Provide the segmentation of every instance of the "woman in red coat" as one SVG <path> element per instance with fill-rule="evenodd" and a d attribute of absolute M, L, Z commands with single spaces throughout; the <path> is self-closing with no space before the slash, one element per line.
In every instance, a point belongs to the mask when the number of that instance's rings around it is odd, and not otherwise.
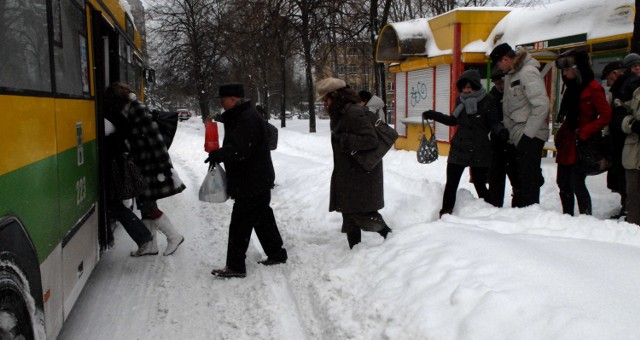
<path fill-rule="evenodd" d="M 594 78 L 594 74 L 591 68 L 589 57 L 586 52 L 573 50 L 564 53 L 556 59 L 556 65 L 562 72 L 565 88 L 557 120 L 562 123 L 556 134 L 555 141 L 557 152 L 556 161 L 558 165 L 557 172 L 557 182 L 560 192 L 563 214 L 574 215 L 574 194 L 578 202 L 579 213 L 590 215 L 592 211 L 591 197 L 585 183 L 586 173 L 576 165 L 577 153 L 577 144 L 601 133 L 603 128 L 611 121 L 611 108 L 607 101 L 603 87 Z"/>

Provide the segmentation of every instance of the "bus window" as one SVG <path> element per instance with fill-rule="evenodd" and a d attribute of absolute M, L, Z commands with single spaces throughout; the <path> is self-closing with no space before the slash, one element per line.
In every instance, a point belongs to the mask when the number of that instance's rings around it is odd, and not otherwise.
<path fill-rule="evenodd" d="M 31 1 L 3 1 L 3 7 L 0 11 L 0 61 L 0 87 L 26 90 L 51 91 L 51 78 L 49 60 L 49 40 L 42 37 L 47 37 L 47 17 L 45 0 L 35 0 Z"/>
<path fill-rule="evenodd" d="M 60 33 L 57 38 L 54 36 L 55 73 L 56 75 L 56 89 L 58 93 L 81 96 L 85 93 L 89 92 L 88 65 L 86 61 L 87 51 L 87 38 L 84 11 L 74 3 L 70 1 L 58 1 L 53 6 L 60 6 L 60 11 L 54 10 L 54 27 L 60 26 Z"/>

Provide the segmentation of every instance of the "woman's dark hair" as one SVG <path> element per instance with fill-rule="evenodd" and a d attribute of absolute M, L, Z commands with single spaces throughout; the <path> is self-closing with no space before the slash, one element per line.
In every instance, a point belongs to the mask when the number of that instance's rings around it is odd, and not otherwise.
<path fill-rule="evenodd" d="M 133 91 L 131 89 L 128 84 L 121 82 L 114 82 L 105 90 L 104 101 L 105 108 L 109 112 L 120 112 L 130 101 L 130 95 Z"/>
<path fill-rule="evenodd" d="M 329 106 L 329 111 L 331 114 L 338 113 L 348 104 L 358 104 L 360 100 L 359 96 L 355 92 L 354 90 L 347 86 L 330 93 L 326 96 L 332 99 L 332 104 L 330 108 Z"/>

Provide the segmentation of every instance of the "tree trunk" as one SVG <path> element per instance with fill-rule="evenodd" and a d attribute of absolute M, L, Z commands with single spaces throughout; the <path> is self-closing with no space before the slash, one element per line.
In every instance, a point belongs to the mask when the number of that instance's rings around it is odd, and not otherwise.
<path fill-rule="evenodd" d="M 630 52 L 635 53 L 640 53 L 640 14 L 638 10 L 640 7 L 640 0 L 635 0 L 635 4 L 634 27 L 632 37 Z"/>

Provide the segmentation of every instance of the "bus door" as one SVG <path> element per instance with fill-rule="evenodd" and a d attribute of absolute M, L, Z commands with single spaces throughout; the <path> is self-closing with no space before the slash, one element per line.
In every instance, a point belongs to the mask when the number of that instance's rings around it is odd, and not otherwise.
<path fill-rule="evenodd" d="M 94 88 L 96 120 L 98 145 L 99 167 L 99 191 L 98 202 L 100 214 L 99 225 L 99 243 L 102 250 L 107 249 L 111 241 L 111 233 L 109 230 L 109 224 L 106 207 L 106 199 L 104 163 L 105 158 L 104 151 L 104 127 L 103 96 L 106 89 L 112 81 L 117 80 L 117 73 L 115 79 L 113 72 L 114 68 L 117 72 L 117 67 L 114 67 L 113 61 L 118 59 L 112 55 L 117 52 L 118 42 L 118 35 L 117 31 L 103 16 L 103 12 L 91 7 L 92 53 L 94 57 Z"/>

